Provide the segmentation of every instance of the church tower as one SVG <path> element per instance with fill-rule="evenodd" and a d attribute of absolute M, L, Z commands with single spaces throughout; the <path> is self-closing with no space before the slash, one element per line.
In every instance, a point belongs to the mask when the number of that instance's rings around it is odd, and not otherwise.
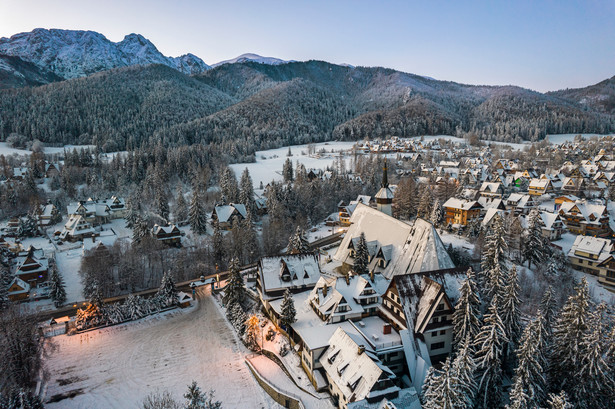
<path fill-rule="evenodd" d="M 384 167 L 383 170 L 382 187 L 378 192 L 375 197 L 378 210 L 392 217 L 392 204 L 394 195 L 392 191 L 389 187 L 388 181 L 387 166 L 387 162 L 385 157 Z"/>

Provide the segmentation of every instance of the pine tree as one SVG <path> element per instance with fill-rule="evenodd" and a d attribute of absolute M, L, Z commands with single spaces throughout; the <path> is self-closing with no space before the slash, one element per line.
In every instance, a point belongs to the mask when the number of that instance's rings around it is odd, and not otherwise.
<path fill-rule="evenodd" d="M 219 224 L 216 219 L 213 224 L 212 248 L 213 252 L 214 261 L 219 265 L 222 261 L 225 255 L 224 244 L 224 240 Z"/>
<path fill-rule="evenodd" d="M 252 263 L 258 256 L 260 253 L 259 247 L 260 243 L 255 230 L 252 220 L 251 212 L 248 210 L 246 218 L 242 221 L 241 228 L 242 226 L 243 242 L 242 240 L 244 246 L 243 253 L 246 258 L 245 260 L 246 264 Z"/>
<path fill-rule="evenodd" d="M 185 408 L 188 409 L 204 409 L 205 407 L 206 396 L 201 390 L 196 381 L 193 381 L 188 387 L 188 391 L 184 394 L 184 398 L 187 400 Z"/>
<path fill-rule="evenodd" d="M 508 341 L 505 334 L 504 326 L 499 315 L 498 300 L 496 296 L 492 301 L 488 312 L 485 316 L 484 323 L 479 333 L 474 341 L 474 348 L 476 351 L 476 356 L 475 360 L 477 365 L 478 379 L 477 407 L 486 409 L 500 406 L 502 391 L 502 379 L 501 360 L 504 344 Z"/>
<path fill-rule="evenodd" d="M 249 172 L 248 168 L 246 167 L 241 176 L 240 185 L 239 202 L 245 205 L 249 212 L 253 212 L 257 211 L 255 202 L 254 193 L 253 182 Z"/>
<path fill-rule="evenodd" d="M 549 409 L 572 409 L 573 406 L 568 402 L 568 398 L 565 392 L 561 391 L 560 395 L 554 394 L 550 394 L 548 402 L 549 404 Z"/>
<path fill-rule="evenodd" d="M 192 231 L 196 234 L 202 234 L 206 233 L 207 217 L 202 198 L 200 193 L 200 189 L 198 188 L 193 189 L 191 201 L 188 215 L 190 224 Z"/>
<path fill-rule="evenodd" d="M 438 374 L 434 379 L 426 398 L 423 409 L 457 409 L 461 407 L 465 404 L 465 397 L 461 394 L 453 366 L 450 357 L 445 360 L 441 370 L 433 372 Z"/>
<path fill-rule="evenodd" d="M 290 334 L 290 325 L 296 321 L 296 310 L 294 305 L 294 301 L 290 292 L 288 288 L 287 288 L 284 294 L 283 300 L 281 306 L 281 312 L 280 323 L 286 328 L 286 332 Z"/>
<path fill-rule="evenodd" d="M 156 204 L 158 213 L 163 220 L 168 221 L 170 213 L 169 205 L 167 196 L 162 187 L 160 183 L 156 186 Z"/>
<path fill-rule="evenodd" d="M 174 212 L 174 218 L 176 223 L 184 221 L 188 219 L 188 206 L 183 194 L 182 189 L 178 189 Z"/>
<path fill-rule="evenodd" d="M 417 211 L 417 216 L 426 219 L 428 218 L 431 212 L 431 205 L 433 201 L 431 191 L 429 187 L 425 186 L 420 197 L 420 199 Z"/>
<path fill-rule="evenodd" d="M 556 259 L 552 257 L 549 261 L 547 268 L 544 273 L 545 277 L 549 283 L 553 283 L 559 275 L 559 268 L 558 264 L 559 264 Z"/>
<path fill-rule="evenodd" d="M 136 216 L 133 226 L 133 233 L 132 242 L 134 246 L 140 244 L 143 239 L 149 235 L 149 230 L 147 221 L 143 219 L 140 215 Z"/>
<path fill-rule="evenodd" d="M 55 306 L 58 308 L 62 306 L 66 300 L 66 293 L 64 284 L 63 280 L 58 271 L 54 268 L 51 272 L 49 279 L 50 283 L 50 296 L 53 301 Z"/>
<path fill-rule="evenodd" d="M 526 261 L 528 261 L 528 267 L 531 267 L 532 262 L 537 263 L 546 258 L 547 250 L 545 239 L 542 235 L 542 231 L 540 223 L 540 212 L 536 209 L 532 209 L 529 214 L 527 221 L 527 228 L 524 235 L 523 246 L 523 255 Z"/>
<path fill-rule="evenodd" d="M 471 269 L 467 269 L 466 276 L 460 288 L 460 295 L 453 315 L 454 337 L 453 343 L 456 349 L 463 340 L 470 339 L 474 339 L 478 333 L 480 328 L 480 301 L 477 295 L 477 287 L 474 281 L 474 275 Z"/>
<path fill-rule="evenodd" d="M 490 231 L 486 234 L 481 261 L 481 274 L 479 277 L 479 283 L 482 287 L 489 300 L 500 291 L 505 273 L 508 269 L 508 245 L 506 241 L 506 234 L 502 217 L 497 213 L 493 219 Z"/>
<path fill-rule="evenodd" d="M 156 297 L 160 300 L 161 308 L 177 305 L 179 300 L 178 291 L 172 278 L 171 273 L 168 271 L 163 275 L 159 289 L 157 292 Z"/>
<path fill-rule="evenodd" d="M 230 305 L 227 309 L 226 315 L 229 321 L 237 331 L 240 336 L 244 334 L 245 328 L 245 322 L 247 317 L 240 304 L 236 302 Z"/>
<path fill-rule="evenodd" d="M 461 409 L 468 408 L 472 408 L 474 404 L 474 398 L 477 391 L 477 387 L 475 378 L 476 364 L 472 356 L 471 339 L 473 338 L 468 337 L 460 344 L 458 353 L 453 362 L 453 370 L 458 384 L 457 388 L 462 398 L 457 407 Z"/>
<path fill-rule="evenodd" d="M 259 318 L 255 315 L 251 315 L 246 321 L 246 327 L 244 335 L 244 342 L 250 349 L 254 350 L 258 350 L 258 338 L 260 330 L 259 325 Z"/>
<path fill-rule="evenodd" d="M 433 225 L 437 227 L 440 223 L 442 219 L 443 212 L 442 207 L 439 200 L 436 198 L 433 204 L 431 213 L 430 220 Z"/>
<path fill-rule="evenodd" d="M 531 322 L 526 327 L 522 334 L 519 347 L 517 351 L 517 359 L 518 363 L 515 369 L 515 377 L 514 386 L 511 392 L 511 408 L 519 409 L 533 407 L 539 407 L 544 400 L 545 396 L 546 384 L 543 365 L 545 361 L 542 328 L 542 316 L 539 315 Z"/>
<path fill-rule="evenodd" d="M 124 311 L 123 305 L 118 302 L 109 304 L 105 307 L 107 320 L 109 324 L 118 324 L 124 322 L 126 319 Z"/>
<path fill-rule="evenodd" d="M 8 307 L 10 303 L 8 297 L 8 289 L 12 280 L 11 276 L 9 272 L 9 269 L 4 266 L 0 262 L 0 311 Z"/>
<path fill-rule="evenodd" d="M 294 234 L 290 238 L 288 246 L 288 252 L 291 254 L 299 254 L 308 253 L 310 250 L 309 243 L 305 237 L 304 238 L 304 233 L 300 226 L 297 226 Z"/>
<path fill-rule="evenodd" d="M 549 286 L 543 295 L 540 305 L 540 309 L 542 313 L 543 321 L 543 325 L 546 331 L 547 337 L 550 337 L 552 333 L 552 323 L 554 322 L 556 315 L 556 304 L 554 296 L 553 287 Z"/>
<path fill-rule="evenodd" d="M 290 158 L 287 158 L 283 166 L 282 174 L 285 182 L 289 183 L 293 181 L 294 180 L 293 173 L 293 167 L 292 162 Z"/>
<path fill-rule="evenodd" d="M 123 315 L 129 320 L 135 320 L 141 318 L 146 315 L 143 306 L 143 301 L 141 297 L 130 294 L 126 299 L 123 306 Z"/>
<path fill-rule="evenodd" d="M 365 274 L 369 273 L 369 254 L 366 242 L 365 233 L 361 232 L 359 239 L 357 242 L 357 247 L 355 251 L 355 258 L 353 266 L 353 270 L 358 274 Z"/>
<path fill-rule="evenodd" d="M 233 171 L 230 167 L 226 167 L 222 172 L 220 180 L 220 186 L 222 194 L 225 199 L 225 204 L 238 203 L 239 195 L 239 189 L 238 185 L 237 180 Z"/>
<path fill-rule="evenodd" d="M 606 341 L 607 330 L 604 316 L 608 313 L 606 304 L 602 303 L 590 315 L 588 321 L 588 330 L 579 347 L 581 357 L 575 376 L 577 381 L 573 388 L 574 401 L 580 402 L 589 407 L 602 408 L 613 404 L 613 398 L 615 398 L 615 380 L 605 359 L 609 348 L 615 341 L 613 338 Z"/>
<path fill-rule="evenodd" d="M 501 296 L 501 310 L 500 315 L 505 331 L 506 336 L 508 340 L 507 346 L 504 350 L 506 357 L 510 355 L 516 346 L 518 340 L 521 333 L 520 315 L 519 306 L 520 305 L 519 294 L 520 290 L 516 268 L 514 265 L 506 277 L 506 283 Z"/>
<path fill-rule="evenodd" d="M 576 294 L 570 296 L 562 308 L 553 328 L 551 357 L 550 378 L 552 384 L 552 388 L 556 389 L 563 388 L 566 390 L 570 390 L 578 380 L 576 374 L 582 358 L 581 351 L 579 347 L 586 336 L 587 326 L 587 322 L 590 306 L 590 298 L 586 279 L 583 277 L 579 285 L 575 288 Z"/>
<path fill-rule="evenodd" d="M 230 274 L 227 285 L 224 288 L 224 292 L 223 301 L 226 306 L 232 306 L 233 303 L 240 303 L 244 298 L 246 290 L 242 275 L 241 276 L 239 261 L 237 258 L 233 258 L 230 262 L 229 268 Z"/>

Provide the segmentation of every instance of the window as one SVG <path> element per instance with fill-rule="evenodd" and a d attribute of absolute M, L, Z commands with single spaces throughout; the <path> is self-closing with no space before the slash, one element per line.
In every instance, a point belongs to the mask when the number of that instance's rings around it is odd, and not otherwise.
<path fill-rule="evenodd" d="M 431 350 L 435 350 L 444 348 L 444 342 L 436 342 L 438 343 L 433 343 L 430 347 Z"/>
<path fill-rule="evenodd" d="M 446 330 L 441 330 L 440 333 L 440 335 L 445 335 L 446 334 Z"/>
<path fill-rule="evenodd" d="M 440 311 L 444 310 L 444 303 L 440 303 L 437 307 L 436 311 Z"/>

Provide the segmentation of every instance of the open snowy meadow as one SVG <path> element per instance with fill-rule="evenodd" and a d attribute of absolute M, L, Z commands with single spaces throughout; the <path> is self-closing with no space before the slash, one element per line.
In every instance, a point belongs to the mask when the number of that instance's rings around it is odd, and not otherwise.
<path fill-rule="evenodd" d="M 208 289 L 202 289 L 197 294 L 198 300 L 189 309 L 172 311 L 133 322 L 71 336 L 64 335 L 53 338 L 56 349 L 46 361 L 46 368 L 49 374 L 45 396 L 46 408 L 137 408 L 148 393 L 167 389 L 180 401 L 188 386 L 194 379 L 204 391 L 214 389 L 216 399 L 222 401 L 224 409 L 237 408 L 272 408 L 279 407 L 257 384 L 244 361 L 248 352 L 225 321 Z"/>

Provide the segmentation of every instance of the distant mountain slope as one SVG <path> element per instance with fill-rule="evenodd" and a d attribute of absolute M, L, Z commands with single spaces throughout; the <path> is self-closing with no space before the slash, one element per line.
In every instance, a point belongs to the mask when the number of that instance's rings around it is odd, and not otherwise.
<path fill-rule="evenodd" d="M 89 31 L 49 29 L 37 28 L 31 32 L 16 34 L 9 38 L 0 38 L 0 54 L 4 54 L 18 57 L 25 61 L 33 63 L 42 69 L 48 70 L 63 78 L 68 79 L 82 77 L 105 70 L 133 65 L 163 64 L 188 74 L 198 74 L 210 68 L 199 58 L 190 54 L 175 58 L 165 57 L 158 50 L 149 40 L 138 34 L 128 34 L 121 42 L 113 43 L 100 33 Z"/>
<path fill-rule="evenodd" d="M 264 57 L 257 54 L 250 53 L 246 53 L 229 60 L 224 60 L 214 64 L 212 64 L 212 68 L 225 64 L 231 64 L 249 62 L 254 62 L 263 64 L 274 65 L 284 64 L 293 61 L 286 61 L 278 58 L 272 57 Z"/>
<path fill-rule="evenodd" d="M 0 112 L 4 112 L 0 120 L 0 138 L 4 140 L 11 131 L 47 142 L 60 144 L 95 143 L 110 151 L 131 147 L 135 148 L 151 142 L 150 138 L 157 130 L 204 117 L 234 104 L 237 100 L 220 91 L 166 66 L 160 65 L 151 65 L 146 67 L 134 66 L 106 71 L 83 78 L 54 83 L 39 87 L 3 91 L 0 95 Z"/>
<path fill-rule="evenodd" d="M 0 54 L 0 89 L 7 88 L 14 88 L 26 86 L 36 86 L 62 80 L 62 78 L 51 72 L 41 68 L 32 63 L 23 60 L 18 57 L 3 55 Z"/>
<path fill-rule="evenodd" d="M 597 84 L 582 88 L 561 90 L 547 93 L 550 95 L 573 101 L 586 108 L 610 114 L 615 114 L 615 76 L 602 81 Z"/>
<path fill-rule="evenodd" d="M 544 94 L 512 86 L 473 86 L 437 80 L 384 68 L 348 67 L 317 61 L 307 61 L 273 65 L 250 62 L 238 64 L 224 64 L 196 75 L 188 76 L 165 65 L 136 66 L 105 71 L 88 76 L 34 88 L 0 91 L 0 141 L 13 132 L 52 143 L 95 143 L 107 150 L 138 147 L 145 143 L 165 146 L 215 143 L 217 148 L 232 158 L 245 157 L 260 149 L 298 143 L 337 139 L 381 138 L 393 135 L 405 137 L 426 134 L 461 134 L 472 131 L 484 138 L 509 142 L 541 139 L 548 133 L 603 133 L 615 131 L 615 116 L 565 98 L 556 93 Z M 156 53 L 136 35 L 126 43 L 139 50 L 135 57 L 153 60 Z"/>

